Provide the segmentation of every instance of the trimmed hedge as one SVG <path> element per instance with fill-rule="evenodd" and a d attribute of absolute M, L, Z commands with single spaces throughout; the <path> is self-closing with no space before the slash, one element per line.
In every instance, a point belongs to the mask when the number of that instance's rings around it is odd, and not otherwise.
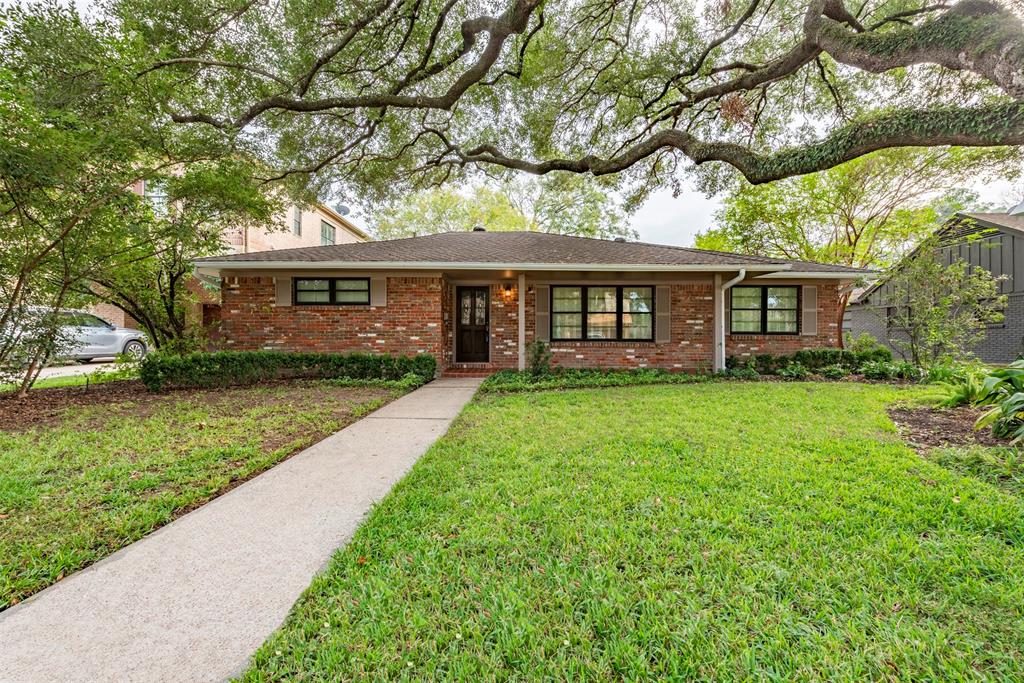
<path fill-rule="evenodd" d="M 502 370 L 486 378 L 479 389 L 483 392 L 518 392 L 563 389 L 628 386 L 661 384 L 687 384 L 707 382 L 716 379 L 715 375 L 674 372 L 658 369 L 633 369 L 629 370 L 613 369 L 585 368 L 587 369 L 555 369 L 549 372 L 537 374 L 512 370 Z"/>
<path fill-rule="evenodd" d="M 888 363 L 892 361 L 892 353 L 888 348 L 880 346 L 869 350 L 856 352 L 845 349 L 828 348 L 800 350 L 791 355 L 783 355 L 761 354 L 750 357 L 742 357 L 732 356 L 727 359 L 727 368 L 752 367 L 760 374 L 776 374 L 784 368 L 796 364 L 815 374 L 831 366 L 841 366 L 853 372 L 858 371 L 864 364 L 881 362 Z"/>
<path fill-rule="evenodd" d="M 436 361 L 432 355 L 422 354 L 410 357 L 395 357 L 384 354 L 355 353 L 347 354 L 325 353 L 300 353 L 277 351 L 220 351 L 209 353 L 195 353 L 179 356 L 156 354 L 147 355 L 140 364 L 140 379 L 151 392 L 173 387 L 198 388 L 251 384 L 284 377 L 295 378 L 337 378 L 399 380 L 411 372 L 428 382 L 435 377 Z"/>

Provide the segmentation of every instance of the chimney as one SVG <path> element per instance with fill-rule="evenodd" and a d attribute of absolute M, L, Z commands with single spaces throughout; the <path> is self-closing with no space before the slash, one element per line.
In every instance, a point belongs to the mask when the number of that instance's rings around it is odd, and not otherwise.
<path fill-rule="evenodd" d="M 625 243 L 626 241 L 627 240 L 623 237 L 617 237 L 613 239 L 615 240 L 613 241 L 620 243 Z"/>
<path fill-rule="evenodd" d="M 486 228 L 480 225 L 476 225 L 478 226 L 473 227 L 472 231 L 475 232 L 486 232 Z"/>

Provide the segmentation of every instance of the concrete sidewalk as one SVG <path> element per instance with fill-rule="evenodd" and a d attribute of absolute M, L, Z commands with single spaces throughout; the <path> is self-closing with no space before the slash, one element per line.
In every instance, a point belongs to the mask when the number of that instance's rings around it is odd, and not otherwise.
<path fill-rule="evenodd" d="M 252 653 L 280 625 L 297 598 L 338 547 L 346 543 L 374 501 L 378 501 L 444 431 L 479 386 L 480 379 L 440 379 L 410 393 L 259 476 L 89 568 L 71 576 L 0 615 L 0 681 L 217 681 L 242 671 Z"/>

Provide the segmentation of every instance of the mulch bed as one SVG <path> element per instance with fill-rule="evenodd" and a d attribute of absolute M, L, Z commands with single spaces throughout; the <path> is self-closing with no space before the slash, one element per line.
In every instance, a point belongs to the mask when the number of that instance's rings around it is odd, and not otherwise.
<path fill-rule="evenodd" d="M 974 424 L 983 411 L 972 407 L 962 407 L 945 409 L 922 407 L 895 406 L 889 408 L 888 413 L 903 437 L 914 450 L 923 451 L 938 447 L 979 445 L 984 446 L 994 446 L 1007 445 L 1007 441 L 993 437 L 990 429 L 974 430 Z"/>
<path fill-rule="evenodd" d="M 342 397 L 359 401 L 385 396 L 388 392 L 382 389 L 333 387 L 304 380 L 278 380 L 255 385 L 217 389 L 180 389 L 157 393 L 149 392 L 142 383 L 136 380 L 110 382 L 86 387 L 68 387 L 33 389 L 21 400 L 12 392 L 0 393 L 0 431 L 24 431 L 61 424 L 69 408 L 110 405 L 114 415 L 146 417 L 169 402 L 195 398 L 211 405 L 231 404 L 232 410 L 254 404 L 267 405 L 291 402 L 296 399 L 309 400 L 315 393 L 325 399 Z M 272 386 L 286 389 L 278 395 L 253 390 Z M 347 406 L 340 404 L 339 411 L 347 412 Z"/>

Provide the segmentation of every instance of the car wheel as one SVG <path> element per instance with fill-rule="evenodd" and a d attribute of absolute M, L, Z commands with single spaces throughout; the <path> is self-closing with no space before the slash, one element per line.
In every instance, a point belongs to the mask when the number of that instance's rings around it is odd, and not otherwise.
<path fill-rule="evenodd" d="M 132 357 L 137 360 L 141 359 L 146 353 L 146 347 L 141 341 L 129 341 L 124 348 L 124 353 Z"/>

